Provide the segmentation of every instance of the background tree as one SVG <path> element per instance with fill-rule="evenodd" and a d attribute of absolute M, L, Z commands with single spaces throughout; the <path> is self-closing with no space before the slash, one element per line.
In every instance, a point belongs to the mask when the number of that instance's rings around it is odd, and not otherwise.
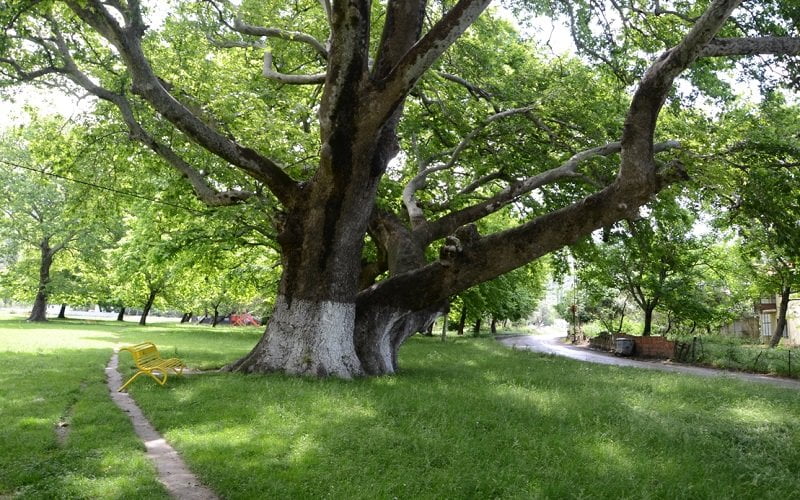
<path fill-rule="evenodd" d="M 715 169 L 710 172 L 717 189 L 708 191 L 718 210 L 717 224 L 735 230 L 739 235 L 744 255 L 748 261 L 758 296 L 780 295 L 780 303 L 776 328 L 770 340 L 772 348 L 778 344 L 786 329 L 786 315 L 792 294 L 800 288 L 800 273 L 797 266 L 800 261 L 800 206 L 797 202 L 800 192 L 800 144 L 800 108 L 789 104 L 779 92 L 769 94 L 755 111 L 747 107 L 735 109 L 723 116 L 715 128 L 723 131 L 716 146 Z"/>
<path fill-rule="evenodd" d="M 62 266 L 54 283 L 52 272 L 56 257 L 71 249 L 87 253 L 107 243 L 106 229 L 103 219 L 113 215 L 113 211 L 98 209 L 98 196 L 88 187 L 64 181 L 63 172 L 77 169 L 82 160 L 80 156 L 80 130 L 65 130 L 63 119 L 55 117 L 45 120 L 41 120 L 23 128 L 7 131 L 0 144 L 0 199 L 3 205 L 0 226 L 22 246 L 14 248 L 23 258 L 16 262 L 17 272 L 25 272 L 26 276 L 18 284 L 26 283 L 35 274 L 34 285 L 23 289 L 36 291 L 25 297 L 34 299 L 29 321 L 45 321 L 49 296 L 55 292 L 67 296 L 76 282 L 70 277 L 68 266 Z M 35 271 L 26 265 L 26 258 L 36 259 Z"/>
<path fill-rule="evenodd" d="M 580 282 L 615 291 L 614 296 L 624 292 L 640 310 L 643 317 L 642 336 L 648 336 L 652 333 L 654 313 L 659 306 L 674 312 L 681 311 L 686 304 L 680 298 L 691 293 L 698 287 L 701 266 L 705 265 L 704 256 L 708 243 L 692 235 L 695 219 L 691 212 L 681 207 L 671 199 L 652 203 L 652 217 L 619 225 L 606 233 L 607 242 L 598 245 L 584 254 L 585 265 L 580 267 Z"/>

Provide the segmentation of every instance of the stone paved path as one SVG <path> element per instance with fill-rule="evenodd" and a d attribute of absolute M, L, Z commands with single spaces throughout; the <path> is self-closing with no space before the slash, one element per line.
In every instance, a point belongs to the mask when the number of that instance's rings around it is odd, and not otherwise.
<path fill-rule="evenodd" d="M 714 369 L 661 361 L 645 361 L 619 357 L 612 354 L 570 345 L 563 342 L 564 336 L 561 330 L 544 330 L 541 335 L 527 335 L 499 337 L 498 342 L 513 348 L 524 349 L 576 359 L 581 361 L 619 366 L 628 366 L 675 373 L 683 373 L 708 377 L 725 377 L 772 385 L 791 389 L 800 390 L 800 381 L 763 375 Z"/>
<path fill-rule="evenodd" d="M 197 477 L 192 473 L 178 454 L 155 429 L 145 417 L 141 410 L 127 393 L 121 393 L 116 391 L 122 384 L 122 378 L 118 370 L 118 352 L 115 351 L 106 368 L 107 384 L 111 398 L 118 407 L 130 417 L 136 433 L 143 442 L 146 448 L 146 455 L 155 464 L 160 480 L 172 497 L 181 500 L 185 499 L 198 500 L 214 500 L 219 499 L 211 490 L 201 484 Z"/>

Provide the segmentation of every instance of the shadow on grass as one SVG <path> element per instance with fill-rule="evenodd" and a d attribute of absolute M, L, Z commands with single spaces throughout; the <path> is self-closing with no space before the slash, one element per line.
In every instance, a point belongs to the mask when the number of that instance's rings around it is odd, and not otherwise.
<path fill-rule="evenodd" d="M 716 497 L 759 498 L 790 496 L 800 488 L 800 422 L 790 416 L 800 414 L 797 393 L 731 381 L 718 381 L 614 367 L 590 366 L 577 362 L 504 349 L 487 340 L 450 342 L 415 338 L 401 352 L 401 375 L 352 381 L 298 379 L 275 375 L 210 374 L 174 381 L 167 389 L 141 384 L 132 393 L 156 426 L 179 448 L 194 471 L 224 496 L 235 498 L 270 497 L 403 498 L 660 497 Z"/>
<path fill-rule="evenodd" d="M 167 498 L 164 490 L 156 480 L 154 469 L 147 460 L 128 420 L 111 402 L 107 393 L 104 368 L 112 349 L 76 349 L 56 348 L 49 351 L 34 353 L 0 351 L 0 496 L 7 494 L 27 498 Z M 56 431 L 57 427 L 62 430 L 60 438 Z"/>

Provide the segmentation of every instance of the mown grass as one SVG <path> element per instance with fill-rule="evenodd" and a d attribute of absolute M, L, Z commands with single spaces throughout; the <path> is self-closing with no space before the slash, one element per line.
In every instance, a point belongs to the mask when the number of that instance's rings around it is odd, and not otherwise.
<path fill-rule="evenodd" d="M 33 325 L 17 320 L 0 322 L 0 452 L 0 497 L 25 498 L 167 498 L 166 492 L 156 480 L 155 471 L 144 455 L 142 443 L 135 436 L 127 416 L 121 413 L 108 397 L 104 368 L 120 335 L 113 329 L 98 325 L 60 323 Z M 57 428 L 63 433 L 59 439 Z"/>
<path fill-rule="evenodd" d="M 130 391 L 153 423 L 176 447 L 203 481 L 225 498 L 792 498 L 800 488 L 800 394 L 796 391 L 724 379 L 710 379 L 588 364 L 502 348 L 489 339 L 414 338 L 401 351 L 402 372 L 395 376 L 348 381 L 299 379 L 275 374 L 259 376 L 213 373 L 174 378 L 163 388 L 145 379 L 136 380 Z M 59 339 L 82 336 L 80 342 L 99 342 L 95 372 L 110 353 L 107 343 L 128 343 L 151 339 L 167 354 L 178 353 L 190 366 L 212 368 L 244 354 L 256 341 L 260 331 L 159 325 L 145 329 L 100 325 L 110 333 L 89 335 L 59 328 L 40 333 L 42 345 L 49 346 Z M 54 348 L 51 368 L 64 362 L 73 347 Z M 54 497 L 93 496 L 59 486 Z M 25 344 L 17 353 L 37 356 L 37 347 Z M 31 398 L 17 402 L 20 408 L 33 405 Z M 147 463 L 130 467 L 149 473 Z M 121 364 L 130 372 L 125 353 Z M 18 411 L 16 426 L 26 412 Z M 74 460 L 83 460 L 80 448 Z"/>

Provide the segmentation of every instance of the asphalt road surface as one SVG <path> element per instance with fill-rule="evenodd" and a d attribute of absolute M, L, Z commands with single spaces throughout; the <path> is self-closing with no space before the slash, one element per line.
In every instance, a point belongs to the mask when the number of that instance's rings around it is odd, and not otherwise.
<path fill-rule="evenodd" d="M 540 335 L 530 335 L 499 337 L 498 341 L 507 346 L 517 349 L 526 349 L 542 353 L 560 356 L 587 362 L 619 366 L 624 366 L 709 377 L 724 377 L 768 384 L 775 386 L 800 390 L 800 381 L 762 375 L 713 369 L 662 361 L 645 361 L 619 357 L 612 354 L 571 345 L 564 343 L 565 336 L 563 329 L 543 328 Z"/>

